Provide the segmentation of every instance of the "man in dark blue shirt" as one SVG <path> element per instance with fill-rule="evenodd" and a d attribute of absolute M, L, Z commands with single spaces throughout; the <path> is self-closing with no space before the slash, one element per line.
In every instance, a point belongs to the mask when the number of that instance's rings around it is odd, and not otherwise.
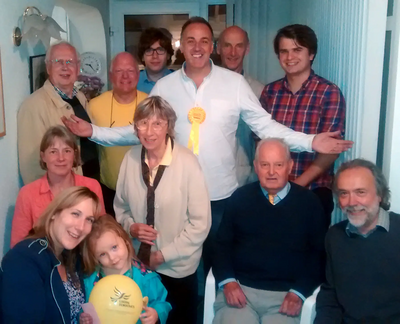
<path fill-rule="evenodd" d="M 381 171 L 371 162 L 359 158 L 342 164 L 336 174 L 333 188 L 341 208 L 347 219 L 331 227 L 328 232 L 326 239 L 327 262 L 326 281 L 322 286 L 317 298 L 316 311 L 317 309 L 316 324 L 353 323 L 400 323 L 400 259 L 399 255 L 400 245 L 400 215 L 388 211 L 390 204 L 390 192 L 386 180 Z"/>
<path fill-rule="evenodd" d="M 261 141 L 256 150 L 254 165 L 259 181 L 244 186 L 236 190 L 228 201 L 217 236 L 217 246 L 213 269 L 218 285 L 222 290 L 218 292 L 215 304 L 215 323 L 239 323 L 254 324 L 265 323 L 294 324 L 299 323 L 299 316 L 303 302 L 322 281 L 324 264 L 324 222 L 323 209 L 316 195 L 309 190 L 287 180 L 293 165 L 288 146 L 280 139 L 269 138 Z"/>

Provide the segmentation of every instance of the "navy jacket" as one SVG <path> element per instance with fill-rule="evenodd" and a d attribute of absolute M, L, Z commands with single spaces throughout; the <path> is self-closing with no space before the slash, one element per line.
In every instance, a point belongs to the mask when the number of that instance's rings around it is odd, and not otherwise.
<path fill-rule="evenodd" d="M 2 323 L 27 323 L 62 324 L 71 323 L 70 308 L 69 300 L 61 278 L 56 267 L 61 263 L 48 246 L 48 241 L 45 239 L 26 239 L 18 244 L 5 255 L 1 263 L 0 280 L 1 313 Z M 84 292 L 84 286 L 81 279 L 81 286 Z"/>

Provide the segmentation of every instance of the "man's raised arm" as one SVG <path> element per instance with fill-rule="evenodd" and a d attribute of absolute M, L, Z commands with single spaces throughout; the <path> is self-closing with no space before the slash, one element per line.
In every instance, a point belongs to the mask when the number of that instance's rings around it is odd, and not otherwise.
<path fill-rule="evenodd" d="M 121 127 L 110 128 L 106 127 L 99 127 L 95 125 L 89 123 L 71 114 L 70 120 L 65 117 L 61 118 L 65 126 L 74 134 L 80 137 L 88 137 L 92 141 L 100 145 L 105 146 L 127 146 L 141 144 L 135 133 L 132 125 Z"/>

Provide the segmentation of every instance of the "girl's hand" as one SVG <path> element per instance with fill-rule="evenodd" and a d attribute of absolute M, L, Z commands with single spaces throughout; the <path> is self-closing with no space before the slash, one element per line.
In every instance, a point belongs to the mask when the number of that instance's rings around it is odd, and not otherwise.
<path fill-rule="evenodd" d="M 82 324 L 93 324 L 93 320 L 90 314 L 86 313 L 82 313 L 80 314 L 79 323 Z"/>
<path fill-rule="evenodd" d="M 158 319 L 158 315 L 155 309 L 150 307 L 143 306 L 143 310 L 146 311 L 140 315 L 140 319 L 142 323 L 143 324 L 154 324 L 156 323 Z"/>

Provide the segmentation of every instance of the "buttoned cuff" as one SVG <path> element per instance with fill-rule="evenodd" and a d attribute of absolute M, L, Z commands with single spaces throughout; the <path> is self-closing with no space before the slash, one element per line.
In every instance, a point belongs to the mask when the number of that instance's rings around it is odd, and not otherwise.
<path fill-rule="evenodd" d="M 92 130 L 92 136 L 87 138 L 90 138 L 88 139 L 95 142 L 98 138 L 97 135 L 98 137 L 98 131 L 99 127 L 93 124 L 91 124 Z"/>
<path fill-rule="evenodd" d="M 311 135 L 313 134 L 307 136 L 309 136 L 309 141 L 307 149 L 308 152 L 313 152 L 312 144 L 314 139 L 316 135 L 317 134 Z"/>
<path fill-rule="evenodd" d="M 222 281 L 218 284 L 218 288 L 221 289 L 223 289 L 223 286 L 228 283 L 232 282 L 236 282 L 236 279 L 232 278 L 227 278 L 229 279 L 226 279 Z"/>
<path fill-rule="evenodd" d="M 303 302 L 307 299 L 299 292 L 293 289 L 290 289 L 289 292 L 291 292 L 295 294 L 302 299 Z"/>

